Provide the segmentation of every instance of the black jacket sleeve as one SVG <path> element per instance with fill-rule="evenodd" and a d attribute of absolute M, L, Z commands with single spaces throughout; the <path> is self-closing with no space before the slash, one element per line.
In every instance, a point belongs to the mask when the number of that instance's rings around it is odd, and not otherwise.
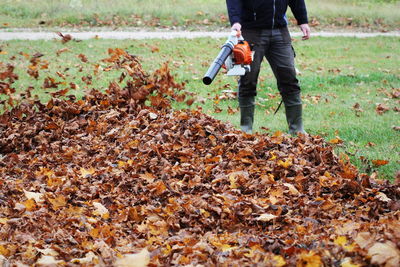
<path fill-rule="evenodd" d="M 231 25 L 232 25 L 237 22 L 241 23 L 242 4 L 242 1 L 240 0 L 226 0 L 227 7 L 229 18 Z"/>
<path fill-rule="evenodd" d="M 305 1 L 303 0 L 289 0 L 289 5 L 299 25 L 308 23 L 307 11 L 306 8 Z"/>

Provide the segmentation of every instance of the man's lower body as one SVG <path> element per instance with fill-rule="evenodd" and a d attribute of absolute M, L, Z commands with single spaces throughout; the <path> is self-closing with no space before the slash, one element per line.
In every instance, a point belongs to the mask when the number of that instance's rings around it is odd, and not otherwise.
<path fill-rule="evenodd" d="M 255 101 L 257 83 L 260 70 L 260 66 L 264 56 L 269 63 L 277 81 L 277 85 L 285 107 L 286 117 L 288 124 L 290 134 L 305 133 L 302 122 L 302 106 L 299 83 L 296 77 L 296 72 L 294 64 L 294 52 L 291 43 L 291 38 L 287 28 L 279 29 L 243 29 L 242 34 L 245 40 L 249 42 L 253 47 L 254 55 L 254 59 L 251 65 L 251 71 L 239 79 L 239 90 L 238 97 L 241 116 L 240 126 L 242 130 L 248 133 L 252 133 L 254 117 Z"/>

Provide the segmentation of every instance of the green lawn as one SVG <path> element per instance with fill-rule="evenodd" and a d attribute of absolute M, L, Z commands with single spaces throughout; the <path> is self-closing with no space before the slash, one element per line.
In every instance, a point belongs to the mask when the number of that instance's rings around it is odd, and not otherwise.
<path fill-rule="evenodd" d="M 98 26 L 123 27 L 127 26 L 150 27 L 170 27 L 177 26 L 191 29 L 202 28 L 214 29 L 218 27 L 227 27 L 227 21 L 225 1 L 217 0 L 163 0 L 159 1 L 131 0 L 118 1 L 102 0 L 2 0 L 0 6 L 0 27 L 7 28 L 21 27 Z M 344 28 L 362 27 L 366 29 L 381 30 L 389 30 L 400 29 L 400 17 L 398 12 L 400 8 L 400 1 L 395 0 L 306 0 L 308 6 L 310 21 L 313 26 L 321 28 L 339 27 Z"/>
<path fill-rule="evenodd" d="M 400 126 L 399 112 L 394 109 L 399 106 L 399 99 L 393 98 L 392 94 L 400 89 L 400 71 L 398 63 L 400 59 L 400 45 L 399 38 L 379 38 L 366 39 L 344 38 L 314 38 L 308 41 L 295 41 L 294 46 L 297 53 L 297 66 L 302 73 L 299 77 L 302 85 L 304 106 L 304 122 L 306 130 L 313 135 L 321 135 L 328 141 L 338 137 L 344 143 L 337 146 L 338 153 L 344 152 L 351 156 L 352 161 L 364 172 L 378 171 L 382 176 L 391 179 L 400 168 L 400 132 L 393 129 L 393 126 Z M 35 88 L 33 92 L 43 101 L 49 99 L 48 92 L 55 89 L 42 89 L 43 82 L 46 77 L 52 77 L 57 82 L 61 82 L 57 90 L 70 87 L 69 82 L 77 83 L 78 89 L 69 91 L 79 96 L 83 95 L 84 91 L 92 88 L 105 89 L 112 80 L 120 77 L 120 72 L 114 71 L 105 72 L 100 70 L 107 64 L 99 60 L 107 57 L 107 48 L 112 47 L 119 47 L 139 56 L 145 69 L 150 72 L 156 69 L 165 61 L 169 61 L 172 71 L 179 81 L 185 81 L 187 90 L 196 94 L 196 101 L 192 108 L 199 106 L 207 113 L 238 126 L 239 117 L 236 100 L 230 94 L 223 91 L 236 91 L 236 79 L 220 74 L 211 86 L 203 86 L 201 79 L 209 64 L 217 54 L 224 40 L 205 39 L 147 40 L 139 41 L 125 40 L 125 41 L 94 39 L 86 41 L 62 43 L 58 41 L 13 41 L 0 43 L 0 62 L 15 64 L 19 79 L 15 84 L 16 90 L 24 90 L 30 86 Z M 273 76 L 266 63 L 261 73 L 256 115 L 256 131 L 265 132 L 286 131 L 287 127 L 285 122 L 283 109 L 274 116 L 273 112 L 280 101 Z M 48 64 L 48 69 L 40 69 L 38 81 L 27 75 L 30 56 L 38 52 L 42 53 L 40 66 Z M 373 165 L 371 160 L 388 160 L 389 164 L 379 167 Z M 389 109 L 381 115 L 377 115 L 376 108 L 380 103 Z M 81 78 L 92 75 L 92 84 L 86 84 Z M 87 56 L 88 62 L 84 63 L 77 56 L 82 53 Z M 69 48 L 58 56 L 55 52 L 63 48 Z M 96 64 L 99 64 L 100 71 L 95 74 Z"/>

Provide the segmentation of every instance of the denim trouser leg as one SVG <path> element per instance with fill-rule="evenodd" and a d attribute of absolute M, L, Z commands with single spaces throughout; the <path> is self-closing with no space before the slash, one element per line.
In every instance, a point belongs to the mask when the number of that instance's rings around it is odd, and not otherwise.
<path fill-rule="evenodd" d="M 287 28 L 281 28 L 283 29 L 263 30 L 248 30 L 244 29 L 242 33 L 245 40 L 249 42 L 253 47 L 254 55 L 254 59 L 251 65 L 251 71 L 239 79 L 239 97 L 254 96 L 256 95 L 258 77 L 260 70 L 260 66 L 264 57 L 267 59 L 276 78 L 278 88 L 282 97 L 285 106 L 301 105 L 300 89 L 296 74 L 294 63 L 294 52 L 291 43 L 291 38 Z"/>

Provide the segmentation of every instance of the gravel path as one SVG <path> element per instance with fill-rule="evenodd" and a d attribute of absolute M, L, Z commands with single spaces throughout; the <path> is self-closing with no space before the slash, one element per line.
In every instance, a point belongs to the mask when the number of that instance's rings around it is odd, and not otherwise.
<path fill-rule="evenodd" d="M 63 34 L 71 34 L 74 38 L 82 40 L 94 38 L 109 39 L 162 39 L 185 38 L 198 38 L 202 37 L 219 38 L 224 38 L 228 36 L 229 32 L 209 32 L 169 31 L 153 31 L 155 32 L 144 31 L 89 31 L 83 32 L 63 32 Z M 45 31 L 47 32 L 17 31 L 19 32 L 0 31 L 0 40 L 6 41 L 9 40 L 50 40 L 54 38 L 60 38 L 55 32 Z M 312 33 L 312 36 L 330 37 L 348 37 L 363 38 L 383 36 L 400 37 L 400 31 L 396 31 L 392 32 L 383 33 L 377 32 L 373 33 L 353 32 L 316 32 Z M 301 32 L 293 32 L 291 36 L 296 37 L 301 36 Z"/>

